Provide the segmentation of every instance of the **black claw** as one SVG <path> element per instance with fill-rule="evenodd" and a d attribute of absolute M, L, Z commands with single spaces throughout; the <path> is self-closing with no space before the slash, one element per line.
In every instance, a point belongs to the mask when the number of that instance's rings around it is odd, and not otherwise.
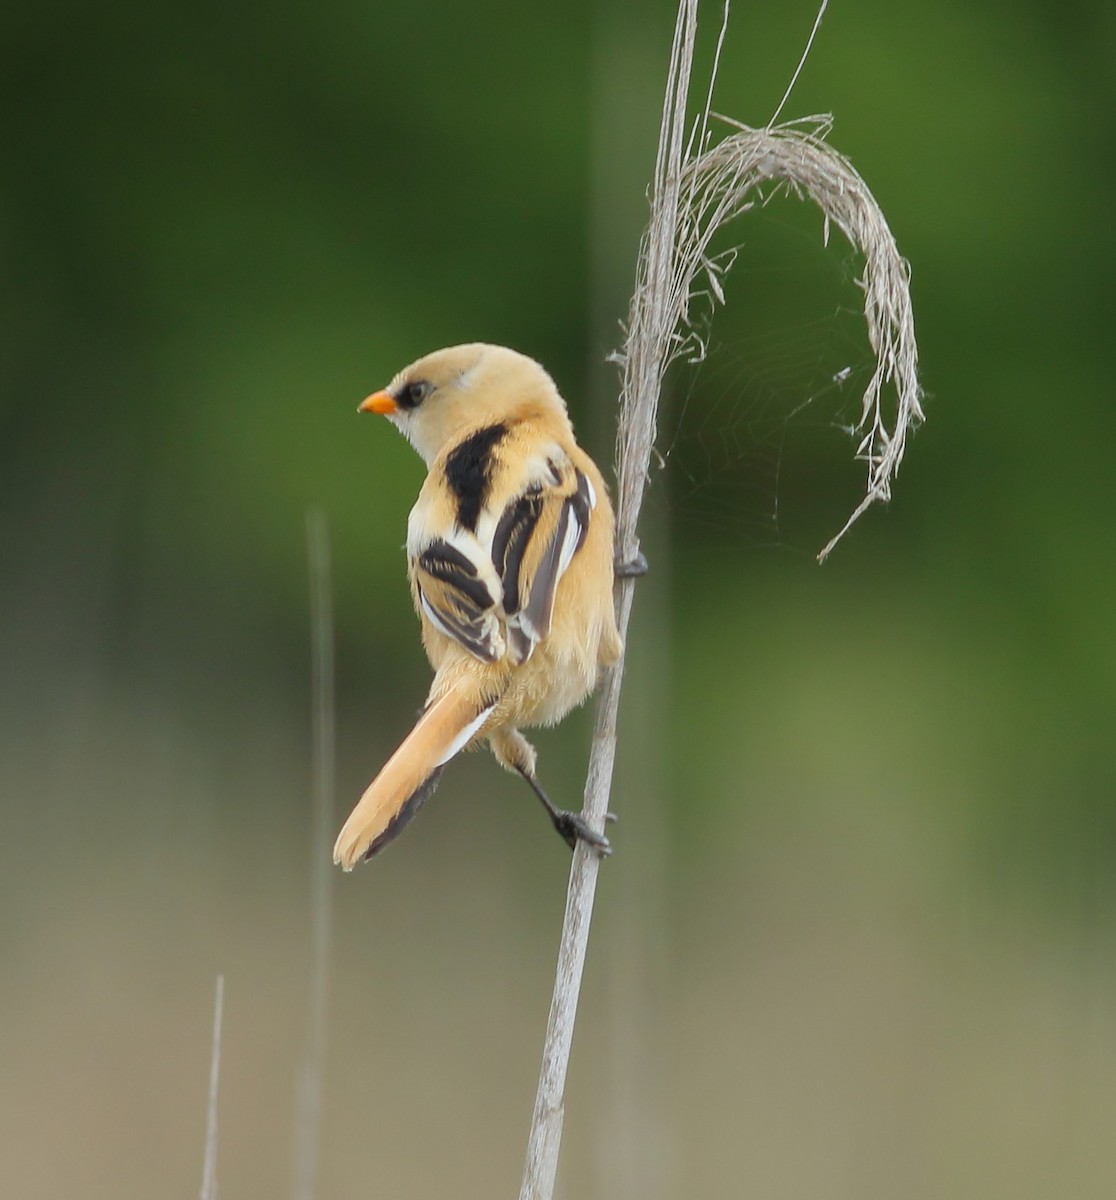
<path fill-rule="evenodd" d="M 629 559 L 625 562 L 616 562 L 612 564 L 612 573 L 619 579 L 637 579 L 642 575 L 646 575 L 650 569 L 642 550 L 637 550 L 634 557 Z"/>
<path fill-rule="evenodd" d="M 579 839 L 594 847 L 603 856 L 611 855 L 612 849 L 608 838 L 592 829 L 584 819 L 578 814 L 564 810 L 557 810 L 554 816 L 554 826 L 573 851 Z"/>
<path fill-rule="evenodd" d="M 555 828 L 572 850 L 576 848 L 577 842 L 581 840 L 594 847 L 603 856 L 611 855 L 611 847 L 608 838 L 592 829 L 580 814 L 560 809 L 551 801 L 537 780 L 522 767 L 518 767 L 519 772 L 529 785 L 548 813 Z M 615 821 L 614 814 L 606 813 L 606 821 Z"/>

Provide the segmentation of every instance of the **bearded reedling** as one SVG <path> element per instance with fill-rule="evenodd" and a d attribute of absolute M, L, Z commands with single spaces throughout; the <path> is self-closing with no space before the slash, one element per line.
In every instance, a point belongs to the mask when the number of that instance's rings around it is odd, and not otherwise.
<path fill-rule="evenodd" d="M 501 766 L 524 776 L 571 848 L 580 839 L 608 854 L 609 840 L 577 814 L 556 808 L 536 779 L 536 752 L 519 729 L 555 724 L 592 692 L 601 669 L 615 663 L 623 650 L 613 611 L 613 515 L 602 474 L 576 441 L 564 402 L 551 378 L 538 363 L 508 348 L 478 343 L 442 349 L 413 363 L 360 405 L 360 411 L 383 414 L 405 435 L 427 464 L 428 473 L 408 522 L 407 545 L 409 583 L 434 677 L 421 718 L 364 793 L 339 834 L 333 860 L 347 871 L 391 842 L 432 792 L 446 763 L 459 752 L 486 741 Z M 647 568 L 641 556 L 615 573 L 642 574 Z"/>

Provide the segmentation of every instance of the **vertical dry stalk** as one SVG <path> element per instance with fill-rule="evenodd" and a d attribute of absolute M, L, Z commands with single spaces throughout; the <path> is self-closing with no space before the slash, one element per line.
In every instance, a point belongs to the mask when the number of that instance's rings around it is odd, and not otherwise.
<path fill-rule="evenodd" d="M 326 1035 L 326 1012 L 332 908 L 332 874 L 330 866 L 335 784 L 334 640 L 328 519 L 317 508 L 307 513 L 307 538 L 310 596 L 312 710 L 313 829 L 311 851 L 311 953 L 310 986 L 305 1052 L 297 1093 L 294 1136 L 294 1200 L 313 1200 L 317 1175 Z"/>
<path fill-rule="evenodd" d="M 218 975 L 216 980 L 214 1014 L 207 1110 L 207 1123 L 202 1183 L 199 1200 L 217 1200 L 216 1164 L 217 1160 L 219 1072 L 220 1065 L 224 983 L 223 975 Z"/>
<path fill-rule="evenodd" d="M 922 417 L 908 267 L 900 255 L 879 206 L 851 164 L 823 141 L 831 122 L 825 117 L 755 129 L 728 121 L 735 131 L 714 143 L 708 127 L 716 59 L 704 108 L 688 130 L 687 107 L 697 16 L 697 0 L 681 0 L 676 22 L 646 230 L 642 240 L 623 353 L 618 459 L 617 557 L 632 561 L 640 550 L 636 531 L 656 430 L 656 414 L 665 370 L 677 359 L 699 360 L 706 350 L 692 312 L 696 301 L 723 302 L 722 280 L 734 260 L 734 253 L 710 255 L 712 238 L 725 223 L 770 199 L 780 187 L 813 199 L 824 212 L 826 238 L 831 221 L 864 256 L 865 318 L 877 365 L 863 399 L 857 455 L 868 463 L 867 495 L 837 535 L 818 555 L 821 560 L 873 501 L 889 498 L 891 481 L 903 457 L 906 432 Z M 572 863 L 556 976 L 520 1200 L 552 1200 L 562 1128 L 564 1089 L 600 861 L 595 853 L 579 843 Z M 584 813 L 595 828 L 602 826 L 607 809 L 616 749 L 616 725 L 624 660 L 603 678 L 584 797 Z M 628 632 L 634 582 L 627 577 L 617 582 L 616 604 L 620 634 Z M 893 413 L 886 397 L 894 392 Z"/>
<path fill-rule="evenodd" d="M 634 302 L 625 358 L 625 386 L 619 440 L 619 485 L 616 542 L 619 557 L 634 558 L 639 550 L 636 530 L 654 435 L 654 416 L 663 370 L 666 281 L 670 274 L 679 199 L 679 173 L 685 141 L 685 112 L 696 27 L 696 0 L 684 0 L 677 17 L 651 201 L 651 219 L 641 252 L 640 280 L 648 279 L 648 304 Z M 550 1200 L 553 1194 L 564 1114 L 563 1095 L 600 861 L 596 853 L 579 842 L 573 857 L 555 982 L 520 1200 Z M 623 671 L 623 659 L 605 675 L 599 701 L 584 797 L 584 813 L 594 827 L 602 828 L 607 810 L 616 749 L 616 725 Z M 622 637 L 627 631 L 633 596 L 633 581 L 629 578 L 617 582 L 617 617 Z"/>

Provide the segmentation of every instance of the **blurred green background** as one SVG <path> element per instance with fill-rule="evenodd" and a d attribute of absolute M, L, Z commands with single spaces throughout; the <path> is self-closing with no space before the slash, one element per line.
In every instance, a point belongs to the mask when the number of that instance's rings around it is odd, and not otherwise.
<path fill-rule="evenodd" d="M 228 1198 L 288 1194 L 295 1090 L 309 995 L 310 725 L 305 512 L 319 505 L 331 525 L 338 662 L 338 821 L 407 728 L 428 684 L 400 550 L 422 464 L 388 426 L 354 414 L 358 400 L 423 351 L 472 338 L 512 344 L 545 362 L 568 397 L 584 442 L 608 463 L 615 424 L 613 367 L 643 219 L 673 17 L 671 3 L 198 5 L 13 0 L 3 15 L 2 393 L 0 397 L 0 1157 L 8 1193 L 23 1200 L 191 1195 L 200 1182 L 213 977 L 226 973 L 219 1184 Z M 637 594 L 614 807 L 623 815 L 602 883 L 574 1054 L 560 1185 L 563 1197 L 1110 1197 L 1116 1187 L 1116 749 L 1116 555 L 1108 214 L 1116 21 L 1102 4 L 835 2 L 785 115 L 835 112 L 834 141 L 873 186 L 912 270 L 929 421 L 911 442 L 891 506 L 871 512 L 822 569 L 810 557 L 843 521 L 861 486 L 831 375 L 870 361 L 854 322 L 856 262 L 837 241 L 823 251 L 817 215 L 787 200 L 732 231 L 743 247 L 706 367 L 674 376 L 643 535 L 654 569 Z M 456 763 L 420 819 L 381 860 L 336 884 L 319 1196 L 513 1196 L 519 1184 L 569 860 L 525 791 L 483 755 Z M 777 104 L 815 16 L 810 1 L 736 11 L 713 107 L 760 124 Z M 579 793 L 590 733 L 587 712 L 539 738 L 543 779 L 569 805 Z M 699 59 L 708 64 L 720 13 L 707 7 Z"/>

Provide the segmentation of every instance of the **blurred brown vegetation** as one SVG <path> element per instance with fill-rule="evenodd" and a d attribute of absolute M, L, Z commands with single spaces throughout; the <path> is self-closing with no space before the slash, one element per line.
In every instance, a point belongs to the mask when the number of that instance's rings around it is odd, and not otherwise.
<path fill-rule="evenodd" d="M 272 1197 L 288 1191 L 294 1091 L 308 990 L 309 686 L 304 510 L 320 503 L 332 525 L 337 613 L 340 808 L 354 798 L 406 728 L 427 684 L 399 549 L 421 464 L 391 430 L 354 414 L 358 399 L 423 350 L 475 337 L 514 345 L 549 364 L 589 444 L 608 459 L 614 378 L 606 364 L 631 283 L 673 14 L 669 4 L 231 6 L 16 1 L 4 11 L 0 448 L 0 1154 L 6 1193 L 27 1200 L 191 1195 L 200 1181 L 213 976 L 227 976 L 219 1176 L 223 1197 Z M 868 0 L 831 8 L 790 109 L 837 113 L 835 139 L 873 187 L 912 266 L 929 420 L 911 444 L 891 507 L 869 515 L 822 570 L 809 557 L 843 520 L 861 481 L 825 379 L 865 360 L 836 311 L 856 307 L 855 264 L 789 201 L 740 230 L 744 246 L 708 366 L 676 381 L 644 534 L 654 568 L 637 597 L 614 855 L 603 880 L 574 1057 L 560 1186 L 565 1197 L 1109 1197 L 1115 1185 L 1116 757 L 1110 734 L 1116 694 L 1116 495 L 1108 322 L 1110 160 L 1099 154 L 1095 115 L 1112 107 L 1113 21 L 1099 5 L 1049 3 L 894 6 Z M 480 755 L 456 764 L 413 829 L 372 867 L 337 882 L 320 1197 L 513 1195 L 521 1167 L 567 873 L 566 855 L 517 783 Z M 761 122 L 779 99 L 814 15 L 798 4 L 735 13 L 714 108 Z M 577 797 L 588 740 L 584 715 L 538 740 L 551 793 Z M 787 428 L 768 417 L 799 386 L 820 399 Z"/>

